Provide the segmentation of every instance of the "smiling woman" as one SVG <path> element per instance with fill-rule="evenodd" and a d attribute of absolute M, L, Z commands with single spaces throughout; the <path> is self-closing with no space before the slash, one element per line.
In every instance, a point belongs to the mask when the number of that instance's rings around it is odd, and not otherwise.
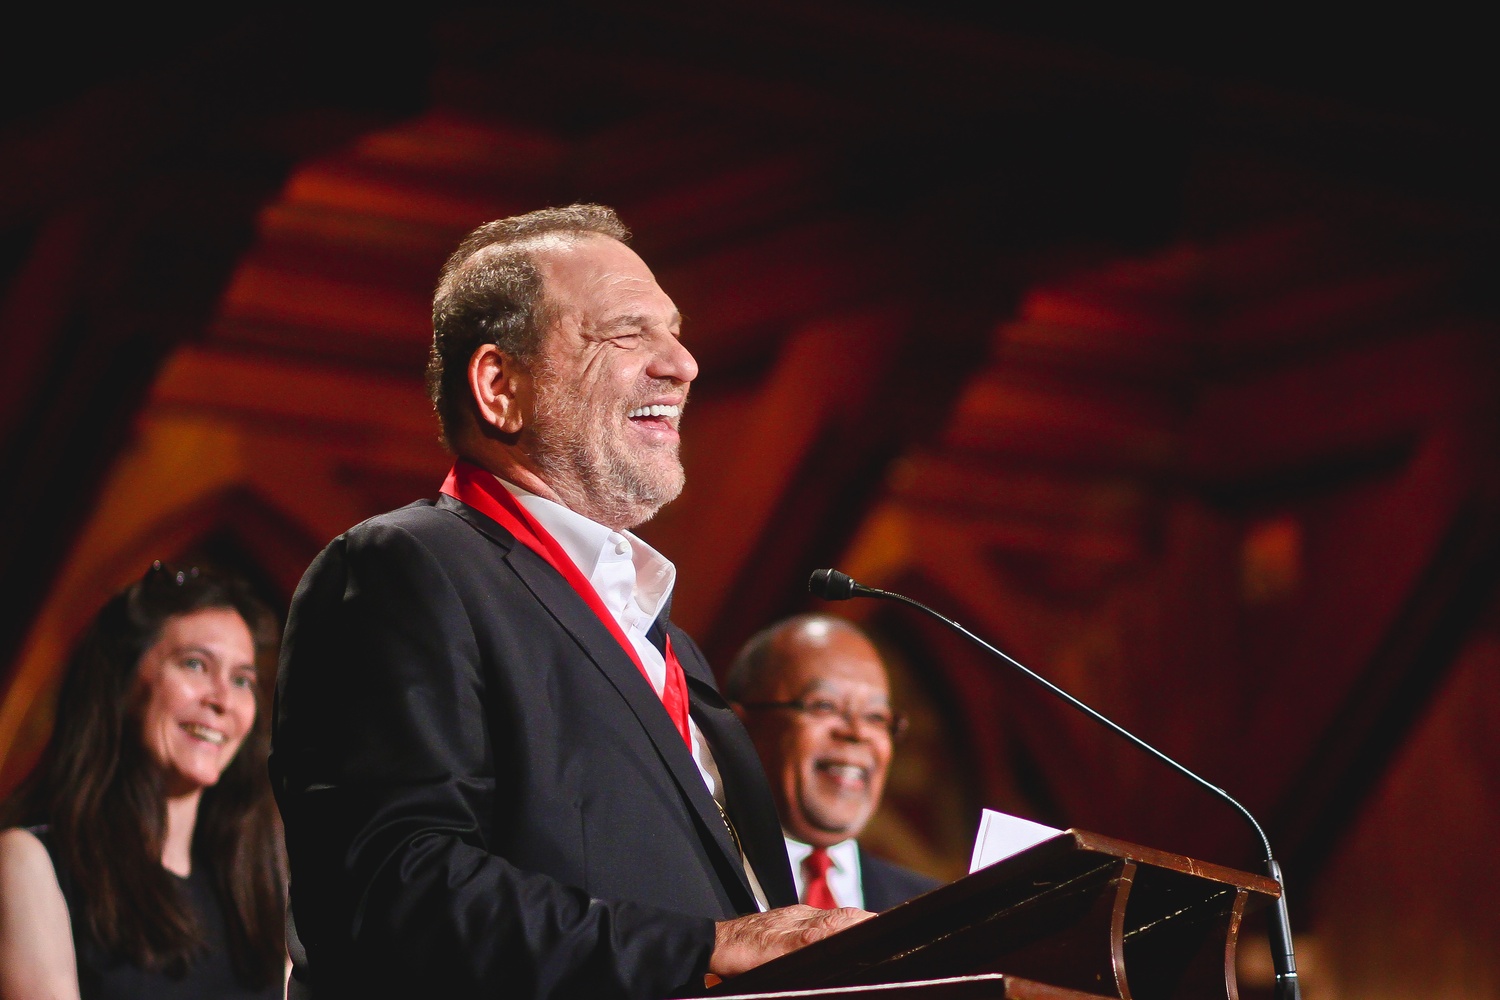
<path fill-rule="evenodd" d="M 94 619 L 68 666 L 59 700 L 57 725 L 39 766 L 3 814 L 11 828 L 0 831 L 0 997 L 111 997 L 118 996 L 270 997 L 282 995 L 284 876 L 266 770 L 267 742 L 255 662 L 274 634 L 271 616 L 241 581 L 191 569 L 177 570 L 155 563 L 142 579 L 109 601 Z"/>
<path fill-rule="evenodd" d="M 157 640 L 141 657 L 136 684 L 143 744 L 152 762 L 161 772 L 169 799 L 194 799 L 206 788 L 215 785 L 247 735 L 256 717 L 256 683 L 255 650 L 249 627 L 237 611 L 229 608 L 208 608 L 167 619 Z M 169 859 L 164 860 L 168 869 L 179 870 Z M 187 874 L 185 865 L 178 874 Z"/>

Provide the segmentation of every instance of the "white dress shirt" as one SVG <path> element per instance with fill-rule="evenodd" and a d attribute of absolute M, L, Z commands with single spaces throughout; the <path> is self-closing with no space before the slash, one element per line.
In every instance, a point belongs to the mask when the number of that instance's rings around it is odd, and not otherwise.
<path fill-rule="evenodd" d="M 658 697 L 664 693 L 666 677 L 665 657 L 646 635 L 667 603 L 675 583 L 675 566 L 656 550 L 629 531 L 617 532 L 568 508 L 495 477 L 558 543 L 596 592 L 636 652 Z M 689 717 L 690 753 L 707 788 L 722 810 L 726 804 L 722 780 L 711 752 L 696 723 Z M 743 852 L 741 859 L 760 909 L 768 909 L 767 899 Z"/>
<path fill-rule="evenodd" d="M 857 840 L 850 838 L 827 848 L 831 864 L 826 876 L 834 901 L 840 906 L 865 908 Z M 788 836 L 784 836 L 787 851 L 799 901 L 805 900 L 805 875 L 803 863 L 812 850 L 812 846 Z"/>

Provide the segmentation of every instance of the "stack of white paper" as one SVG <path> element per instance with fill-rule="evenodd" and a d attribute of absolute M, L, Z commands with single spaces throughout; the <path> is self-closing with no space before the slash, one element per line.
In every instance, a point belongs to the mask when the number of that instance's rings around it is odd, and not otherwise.
<path fill-rule="evenodd" d="M 984 808 L 969 870 L 973 872 L 1003 860 L 1062 833 L 1063 831 L 1015 816 Z"/>

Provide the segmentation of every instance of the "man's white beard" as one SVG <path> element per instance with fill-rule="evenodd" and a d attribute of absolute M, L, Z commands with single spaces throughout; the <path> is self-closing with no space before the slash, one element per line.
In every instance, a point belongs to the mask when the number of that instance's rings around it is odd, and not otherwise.
<path fill-rule="evenodd" d="M 630 529 L 651 519 L 659 510 L 682 492 L 685 481 L 676 441 L 650 449 L 650 454 L 633 455 L 612 437 L 624 412 L 607 412 L 585 397 L 573 397 L 558 388 L 557 381 L 544 364 L 538 364 L 533 372 L 536 397 L 530 452 L 544 479 L 570 509 L 616 530 Z M 642 391 L 640 406 L 664 392 L 662 382 L 653 382 Z M 675 389 L 676 383 L 665 383 L 666 390 Z"/>

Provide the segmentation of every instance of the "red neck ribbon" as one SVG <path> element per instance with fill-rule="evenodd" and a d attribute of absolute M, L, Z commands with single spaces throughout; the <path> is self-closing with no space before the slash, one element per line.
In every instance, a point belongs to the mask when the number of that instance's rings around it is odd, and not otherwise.
<path fill-rule="evenodd" d="M 638 653 L 590 583 L 558 542 L 491 473 L 460 459 L 451 469 L 441 488 L 442 492 L 485 514 L 512 534 L 517 540 L 542 558 L 563 576 L 611 633 L 650 685 L 651 681 Z M 683 740 L 691 751 L 691 740 L 688 723 L 688 699 L 684 672 L 668 637 L 664 632 L 666 673 L 662 702 Z"/>

